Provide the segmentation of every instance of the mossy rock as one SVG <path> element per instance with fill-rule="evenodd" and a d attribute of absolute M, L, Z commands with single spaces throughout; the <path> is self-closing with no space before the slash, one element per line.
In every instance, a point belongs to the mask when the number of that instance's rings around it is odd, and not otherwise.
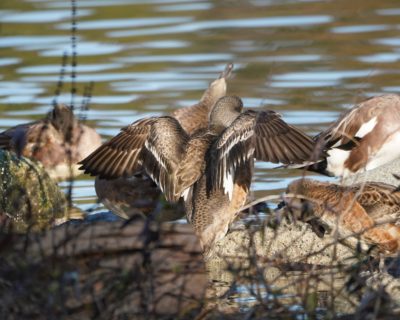
<path fill-rule="evenodd" d="M 65 196 L 56 183 L 49 176 L 41 165 L 23 157 L 19 158 L 14 154 L 0 149 L 0 192 L 2 196 L 0 199 L 0 213 L 1 225 L 9 231 L 17 232 L 36 231 L 45 229 L 52 225 L 55 219 L 64 217 L 67 209 L 67 202 Z"/>

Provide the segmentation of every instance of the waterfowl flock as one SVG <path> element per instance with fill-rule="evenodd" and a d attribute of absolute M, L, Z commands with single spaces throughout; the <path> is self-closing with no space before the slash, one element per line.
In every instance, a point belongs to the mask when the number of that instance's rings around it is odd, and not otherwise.
<path fill-rule="evenodd" d="M 96 192 L 103 203 L 114 212 L 126 218 L 141 210 L 139 203 L 144 192 L 153 193 L 153 201 L 162 192 L 166 200 L 172 203 L 183 201 L 187 219 L 198 236 L 206 257 L 210 255 L 215 244 L 222 239 L 246 202 L 252 179 L 255 160 L 276 163 L 338 177 L 346 177 L 376 168 L 400 157 L 400 97 L 394 94 L 375 97 L 362 102 L 346 112 L 325 131 L 314 137 L 309 137 L 299 129 L 286 123 L 275 111 L 256 111 L 244 109 L 241 98 L 227 94 L 227 80 L 232 73 L 233 65 L 229 63 L 218 78 L 211 83 L 197 104 L 177 110 L 171 115 L 141 119 L 122 129 L 118 135 L 101 145 L 99 137 L 94 130 L 80 123 L 74 118 L 71 108 L 57 104 L 44 120 L 17 126 L 0 133 L 0 148 L 12 150 L 19 155 L 39 160 L 54 178 L 66 178 L 66 172 L 76 174 L 76 167 L 96 177 Z M 394 253 L 400 251 L 400 193 L 396 186 L 372 182 L 348 186 L 311 180 L 303 178 L 290 184 L 284 197 L 286 207 L 291 208 L 300 208 L 300 215 L 303 220 L 317 222 L 315 231 L 320 235 L 333 230 L 344 237 L 355 235 L 358 240 L 377 247 L 383 253 Z M 133 192 L 133 188 L 140 188 L 145 191 L 138 193 Z"/>

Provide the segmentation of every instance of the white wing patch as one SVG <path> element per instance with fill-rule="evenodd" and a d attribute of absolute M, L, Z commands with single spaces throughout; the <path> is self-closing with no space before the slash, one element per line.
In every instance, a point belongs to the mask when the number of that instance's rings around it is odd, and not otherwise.
<path fill-rule="evenodd" d="M 223 152 L 220 157 L 224 157 L 227 153 L 228 154 L 231 149 L 232 149 L 232 146 L 236 145 L 238 142 L 247 140 L 254 135 L 254 130 L 247 130 L 240 135 L 238 135 L 234 136 L 234 139 L 230 142 L 228 146 Z M 226 143 L 225 139 L 222 139 L 217 146 L 218 150 L 219 149 Z"/>
<path fill-rule="evenodd" d="M 377 123 L 377 117 L 375 116 L 370 120 L 362 125 L 355 135 L 355 137 L 362 138 L 373 130 Z"/>
<path fill-rule="evenodd" d="M 153 154 L 159 164 L 165 169 L 167 169 L 167 167 L 164 161 L 154 146 L 148 143 L 148 140 L 145 141 L 145 146 L 147 150 Z"/>
<path fill-rule="evenodd" d="M 186 189 L 181 193 L 181 197 L 183 197 L 185 202 L 186 200 L 187 202 L 188 197 L 192 187 L 190 187 Z"/>
<path fill-rule="evenodd" d="M 230 171 L 230 169 L 227 169 L 224 175 L 224 179 L 223 183 L 224 191 L 225 194 L 228 194 L 229 200 L 231 201 L 233 197 L 233 186 L 234 188 L 233 181 L 233 176 Z"/>

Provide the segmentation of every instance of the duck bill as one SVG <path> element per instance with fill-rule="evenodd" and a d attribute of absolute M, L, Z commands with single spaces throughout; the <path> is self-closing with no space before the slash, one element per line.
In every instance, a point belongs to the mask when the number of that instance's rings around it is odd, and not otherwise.
<path fill-rule="evenodd" d="M 232 72 L 234 66 L 233 63 L 228 63 L 225 67 L 225 69 L 221 73 L 219 77 L 219 79 L 223 79 L 221 78 L 227 79 L 231 76 Z"/>

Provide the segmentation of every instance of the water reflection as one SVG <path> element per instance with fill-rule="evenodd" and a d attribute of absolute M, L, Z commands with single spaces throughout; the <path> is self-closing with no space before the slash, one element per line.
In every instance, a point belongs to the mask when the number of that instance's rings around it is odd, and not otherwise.
<path fill-rule="evenodd" d="M 62 44 L 69 43 L 71 37 L 67 35 L 65 36 L 59 36 L 41 35 L 33 36 L 4 36 L 0 37 L 0 48 L 13 48 L 17 47 L 17 49 L 22 49 L 29 50 L 26 48 L 32 48 L 32 50 L 37 50 L 38 46 L 47 46 L 58 44 Z M 80 39 L 78 37 L 78 42 Z"/>
<path fill-rule="evenodd" d="M 386 30 L 391 27 L 387 25 L 357 25 L 353 26 L 344 26 L 332 28 L 331 31 L 334 33 L 361 33 L 379 31 Z"/>
<path fill-rule="evenodd" d="M 236 29 L 249 28 L 275 27 L 322 24 L 330 22 L 333 19 L 329 16 L 320 15 L 322 16 L 288 16 L 261 18 L 238 19 L 226 20 L 209 20 L 201 22 L 186 23 L 170 27 L 156 28 L 152 28 L 141 30 L 129 30 L 108 32 L 107 36 L 116 38 L 121 37 L 140 36 L 162 34 L 174 34 L 203 31 L 204 30 L 226 28 Z"/>
<path fill-rule="evenodd" d="M 71 15 L 71 11 L 69 10 L 46 10 L 27 12 L 6 12 L 8 13 L 0 16 L 0 22 L 5 23 L 20 23 L 24 24 L 33 23 L 50 23 L 70 19 Z M 86 9 L 84 10 L 77 10 L 77 17 L 81 17 L 90 15 L 93 11 Z"/>
<path fill-rule="evenodd" d="M 0 58 L 0 66 L 5 66 L 19 63 L 20 61 L 20 59 L 14 58 Z"/>
<path fill-rule="evenodd" d="M 158 17 L 156 18 L 140 18 L 118 19 L 103 20 L 87 21 L 81 21 L 79 24 L 79 30 L 96 30 L 103 29 L 107 30 L 112 29 L 117 29 L 131 27 L 137 28 L 138 27 L 153 26 L 157 26 L 165 24 L 171 24 L 188 22 L 193 19 L 186 17 Z M 69 23 L 64 23 L 56 26 L 57 29 L 64 30 L 69 30 L 71 27 Z"/>
<path fill-rule="evenodd" d="M 109 43 L 91 42 L 84 42 L 80 41 L 79 44 L 79 56 L 91 56 L 111 54 L 117 53 L 123 49 L 123 46 L 121 45 Z M 42 47 L 44 48 L 39 48 L 39 50 L 44 50 L 40 54 L 41 56 L 50 57 L 59 57 L 65 54 L 72 57 L 72 52 L 71 47 L 69 43 L 65 44 L 52 46 L 51 48 Z M 26 47 L 25 50 L 33 50 L 33 47 Z"/>
<path fill-rule="evenodd" d="M 52 73 L 59 74 L 61 68 L 59 64 L 55 64 L 53 65 L 41 65 L 31 66 L 19 68 L 16 71 L 21 74 L 41 74 L 48 73 L 46 74 Z M 114 69 L 119 69 L 123 67 L 123 65 L 118 63 L 105 63 L 103 64 L 79 64 L 75 69 L 78 74 L 85 72 L 96 72 Z M 69 65 L 64 67 L 64 73 L 70 73 L 72 68 Z M 1 65 L 1 59 L 0 62 Z"/>

